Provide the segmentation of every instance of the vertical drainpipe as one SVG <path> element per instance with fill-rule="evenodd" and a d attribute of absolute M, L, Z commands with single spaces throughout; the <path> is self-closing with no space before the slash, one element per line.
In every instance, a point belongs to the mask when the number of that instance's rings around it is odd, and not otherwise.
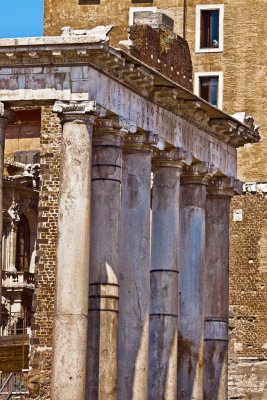
<path fill-rule="evenodd" d="M 186 10 L 187 5 L 186 0 L 184 0 L 183 7 L 183 38 L 186 39 L 186 16 L 187 8 Z"/>

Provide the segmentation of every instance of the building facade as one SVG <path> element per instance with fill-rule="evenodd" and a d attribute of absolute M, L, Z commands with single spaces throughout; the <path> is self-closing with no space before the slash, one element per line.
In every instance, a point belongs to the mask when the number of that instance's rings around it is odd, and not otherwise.
<path fill-rule="evenodd" d="M 144 399 L 200 399 L 227 399 L 228 298 L 229 205 L 231 197 L 243 187 L 237 179 L 237 147 L 259 141 L 258 130 L 251 119 L 242 122 L 197 97 L 189 89 L 192 84 L 189 60 L 182 79 L 186 82 L 181 86 L 177 70 L 177 81 L 162 74 L 161 67 L 154 68 L 125 50 L 117 50 L 109 45 L 107 34 L 111 28 L 103 26 L 91 31 L 64 31 L 63 36 L 0 40 L 0 84 L 1 112 L 0 125 L 3 145 L 6 130 L 17 109 L 41 109 L 40 146 L 40 163 L 41 183 L 39 197 L 35 265 L 35 290 L 31 325 L 29 386 L 31 399 Z M 157 63 L 162 64 L 173 49 L 188 60 L 186 43 L 165 28 L 167 23 L 161 23 L 153 30 L 147 29 L 147 48 L 157 41 L 166 49 Z M 28 171 L 31 176 L 33 193 L 38 181 L 33 164 Z M 22 211 L 20 221 L 25 222 L 26 211 Z M 13 168 L 23 168 L 12 161 Z"/>
<path fill-rule="evenodd" d="M 259 143 L 244 146 L 238 150 L 238 178 L 246 183 L 243 196 L 233 198 L 231 216 L 231 255 L 230 272 L 231 336 L 230 398 L 263 398 L 267 396 L 266 377 L 266 346 L 267 338 L 265 302 L 267 298 L 266 271 L 266 197 L 267 165 L 266 161 L 267 147 L 266 108 L 267 103 L 266 84 L 267 45 L 266 38 L 266 23 L 267 5 L 265 0 L 252 2 L 247 0 L 228 1 L 206 0 L 156 0 L 140 1 L 70 0 L 67 4 L 63 1 L 45 0 L 45 34 L 59 34 L 62 27 L 68 25 L 77 29 L 93 27 L 95 23 L 116 25 L 110 41 L 115 45 L 129 37 L 135 42 L 133 29 L 129 32 L 128 26 L 132 25 L 138 17 L 135 11 L 163 12 L 174 20 L 174 31 L 187 40 L 191 53 L 193 68 L 193 91 L 203 97 L 228 113 L 235 115 L 242 120 L 247 116 L 253 116 L 255 123 L 261 126 L 261 139 Z M 237 212 L 242 214 L 241 220 L 236 216 Z M 152 49 L 148 51 L 153 58 Z"/>

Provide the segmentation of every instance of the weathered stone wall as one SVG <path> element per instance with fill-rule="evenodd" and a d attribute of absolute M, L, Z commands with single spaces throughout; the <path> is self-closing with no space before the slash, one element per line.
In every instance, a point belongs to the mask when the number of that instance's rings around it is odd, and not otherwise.
<path fill-rule="evenodd" d="M 267 291 L 267 254 L 266 250 L 267 242 L 267 196 L 263 194 L 247 194 L 243 196 L 234 197 L 232 201 L 231 224 L 230 277 L 230 354 L 229 387 L 230 399 L 259 400 L 267 399 L 267 344 L 266 321 L 267 313 L 266 309 Z M 243 210 L 243 221 L 233 221 L 234 210 Z"/>
<path fill-rule="evenodd" d="M 31 352 L 30 363 L 29 384 L 31 397 L 35 399 L 49 399 L 49 393 L 51 362 L 52 332 L 53 320 L 55 277 L 57 232 L 58 208 L 59 181 L 61 127 L 57 116 L 53 114 L 50 107 L 42 107 L 42 114 L 41 137 L 41 185 L 39 207 L 37 238 L 36 275 L 36 287 L 34 303 L 34 309 L 35 313 L 32 325 Z"/>

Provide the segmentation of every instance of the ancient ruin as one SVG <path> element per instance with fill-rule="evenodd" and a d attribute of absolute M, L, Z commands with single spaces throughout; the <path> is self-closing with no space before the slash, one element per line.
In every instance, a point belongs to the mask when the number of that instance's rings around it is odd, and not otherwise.
<path fill-rule="evenodd" d="M 0 40 L 0 82 L 2 163 L 5 131 L 17 108 L 42 108 L 39 207 L 36 248 L 34 316 L 32 320 L 29 381 L 30 397 L 34 399 L 156 399 L 227 399 L 228 301 L 229 211 L 231 196 L 242 192 L 242 183 L 237 180 L 237 147 L 260 140 L 257 128 L 226 114 L 195 95 L 189 90 L 139 60 L 128 52 L 111 47 L 108 42 L 107 29 L 103 27 L 95 31 L 51 37 Z M 39 182 L 34 165 L 27 168 L 23 179 L 31 179 L 33 193 Z M 16 200 L 8 207 L 11 220 L 22 219 Z"/>

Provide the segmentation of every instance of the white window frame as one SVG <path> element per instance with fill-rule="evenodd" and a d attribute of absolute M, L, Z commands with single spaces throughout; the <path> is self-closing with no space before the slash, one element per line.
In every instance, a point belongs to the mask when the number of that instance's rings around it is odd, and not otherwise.
<path fill-rule="evenodd" d="M 157 7 L 129 7 L 129 26 L 133 25 L 134 23 L 134 13 L 136 12 L 149 11 L 155 13 L 157 12 Z"/>
<path fill-rule="evenodd" d="M 208 5 L 196 5 L 196 20 L 195 43 L 195 52 L 198 53 L 207 53 L 222 52 L 224 47 L 224 42 L 223 44 L 224 38 L 224 4 L 210 4 Z M 217 48 L 202 48 L 200 47 L 201 43 L 201 11 L 203 10 L 219 10 L 219 47 Z"/>
<path fill-rule="evenodd" d="M 215 106 L 219 109 L 222 109 L 223 101 L 223 72 L 221 71 L 217 71 L 215 72 L 196 72 L 194 75 L 194 92 L 199 98 L 200 96 L 200 78 L 203 77 L 218 77 L 218 93 L 217 106 Z"/>

